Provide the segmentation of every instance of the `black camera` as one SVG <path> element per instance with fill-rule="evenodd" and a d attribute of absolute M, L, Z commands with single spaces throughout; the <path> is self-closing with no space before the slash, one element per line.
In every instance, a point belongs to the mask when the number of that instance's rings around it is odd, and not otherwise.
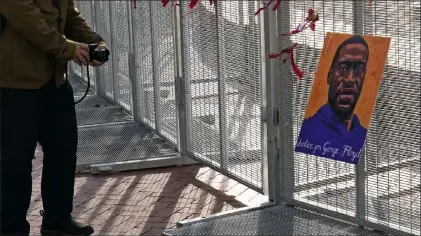
<path fill-rule="evenodd" d="M 100 45 L 96 44 L 90 44 L 89 47 L 89 55 L 90 61 L 94 61 L 95 60 L 101 62 L 107 62 L 109 59 L 110 51 L 107 49 L 98 49 L 96 48 Z"/>

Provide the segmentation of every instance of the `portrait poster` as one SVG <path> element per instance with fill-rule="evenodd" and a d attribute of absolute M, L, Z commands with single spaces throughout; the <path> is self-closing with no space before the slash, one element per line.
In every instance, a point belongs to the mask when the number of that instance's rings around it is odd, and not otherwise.
<path fill-rule="evenodd" d="M 310 95 L 305 114 L 295 148 L 296 152 L 303 153 L 353 164 L 359 164 L 367 133 L 375 105 L 385 66 L 390 44 L 391 38 L 386 37 L 355 35 L 339 33 L 327 33 Z"/>

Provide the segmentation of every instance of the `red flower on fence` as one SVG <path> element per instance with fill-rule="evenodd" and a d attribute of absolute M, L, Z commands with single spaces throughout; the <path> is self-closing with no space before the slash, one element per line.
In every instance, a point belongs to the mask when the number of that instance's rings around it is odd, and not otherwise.
<path fill-rule="evenodd" d="M 279 57 L 283 55 L 284 54 L 288 54 L 289 56 L 291 66 L 294 72 L 300 80 L 303 76 L 303 73 L 298 67 L 295 62 L 294 57 L 294 50 L 298 47 L 298 43 L 294 43 L 293 45 L 289 47 L 282 50 L 281 52 L 277 53 L 269 54 L 269 58 L 274 59 Z M 288 58 L 287 56 L 284 60 L 283 58 L 283 63 L 285 63 Z"/>
<path fill-rule="evenodd" d="M 286 34 L 282 34 L 282 36 L 288 36 L 293 35 L 299 33 L 303 31 L 307 28 L 309 28 L 313 31 L 315 30 L 316 24 L 316 23 L 319 19 L 319 15 L 313 9 L 309 9 L 308 12 L 308 14 L 305 20 L 297 26 L 297 28 Z"/>

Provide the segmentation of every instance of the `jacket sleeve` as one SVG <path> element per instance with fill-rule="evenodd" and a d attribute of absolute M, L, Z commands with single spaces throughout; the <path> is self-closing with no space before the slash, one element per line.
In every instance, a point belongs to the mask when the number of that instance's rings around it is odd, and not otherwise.
<path fill-rule="evenodd" d="M 66 37 L 72 40 L 83 43 L 87 44 L 98 43 L 105 43 L 101 36 L 92 30 L 87 21 L 80 16 L 80 12 L 76 9 L 74 4 L 74 0 L 68 0 L 67 17 L 65 27 L 65 33 Z"/>
<path fill-rule="evenodd" d="M 57 59 L 62 60 L 70 60 L 74 58 L 76 50 L 76 43 L 67 39 L 51 26 L 47 24 L 41 13 L 40 9 L 33 3 L 33 0 L 0 0 L 0 6 L 1 12 L 10 24 L 11 26 L 11 30 L 35 45 L 45 52 L 52 55 Z"/>

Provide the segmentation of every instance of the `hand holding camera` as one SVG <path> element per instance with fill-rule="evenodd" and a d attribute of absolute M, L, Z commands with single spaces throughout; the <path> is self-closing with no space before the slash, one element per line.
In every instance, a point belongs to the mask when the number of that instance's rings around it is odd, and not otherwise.
<path fill-rule="evenodd" d="M 89 47 L 87 44 L 83 44 L 79 43 L 81 44 L 76 44 L 76 51 L 75 56 L 73 59 L 74 62 L 80 66 L 83 64 L 84 65 L 88 65 L 89 59 Z"/>
<path fill-rule="evenodd" d="M 79 65 L 82 65 L 100 66 L 102 65 L 109 60 L 109 57 L 110 53 L 108 49 L 105 45 L 106 44 L 89 44 L 91 45 L 83 44 L 77 44 L 76 47 L 76 53 L 75 58 L 72 60 Z"/>
<path fill-rule="evenodd" d="M 91 44 L 88 46 L 89 50 L 89 58 L 90 60 L 89 65 L 94 66 L 100 66 L 102 65 L 109 60 L 110 51 L 108 49 L 105 44 Z"/>

